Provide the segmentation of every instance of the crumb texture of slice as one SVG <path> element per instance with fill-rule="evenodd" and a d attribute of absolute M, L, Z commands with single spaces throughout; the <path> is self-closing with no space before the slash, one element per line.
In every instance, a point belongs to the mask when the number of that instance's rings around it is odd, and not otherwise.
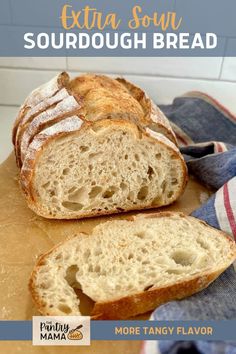
<path fill-rule="evenodd" d="M 117 314 L 119 318 L 119 301 L 129 298 L 134 303 L 138 295 L 143 301 L 140 310 L 149 309 L 147 293 L 153 293 L 157 292 L 155 306 L 159 305 L 158 300 L 158 290 L 169 288 L 171 295 L 166 301 L 179 298 L 178 287 L 191 281 L 197 279 L 193 293 L 201 290 L 209 284 L 205 280 L 212 273 L 211 282 L 232 263 L 236 256 L 236 246 L 229 236 L 209 226 L 200 220 L 178 213 L 158 213 L 149 215 L 141 215 L 131 220 L 115 220 L 102 223 L 94 228 L 91 235 L 80 234 L 66 241 L 41 257 L 32 274 L 30 282 L 30 288 L 36 305 L 41 313 L 59 315 L 79 315 L 80 300 L 76 294 L 76 289 L 80 289 L 83 293 L 97 303 L 101 303 L 109 309 L 110 304 L 117 301 Z M 187 285 L 181 297 L 189 295 Z M 128 308 L 126 317 L 130 316 Z M 139 311 L 137 306 L 136 310 L 138 315 Z M 176 290 L 171 292 L 171 288 Z M 160 300 L 164 303 L 165 299 Z"/>
<path fill-rule="evenodd" d="M 171 204 L 182 192 L 186 183 L 186 168 L 183 160 L 174 144 L 160 134 L 156 133 L 151 137 L 150 130 L 148 135 L 138 130 L 135 124 L 128 122 L 101 120 L 80 131 L 51 139 L 49 144 L 45 144 L 35 161 L 34 172 L 29 183 L 34 194 L 32 206 L 40 215 L 51 218 L 81 218 L 86 216 L 146 208 Z M 29 160 L 33 157 L 26 156 L 22 171 L 23 176 Z M 28 146 L 31 151 L 32 146 Z"/>

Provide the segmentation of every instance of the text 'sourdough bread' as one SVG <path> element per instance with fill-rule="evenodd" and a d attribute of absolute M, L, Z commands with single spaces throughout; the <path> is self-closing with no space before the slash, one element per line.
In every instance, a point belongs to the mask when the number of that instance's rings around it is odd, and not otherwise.
<path fill-rule="evenodd" d="M 49 218 L 68 219 L 162 206 L 174 202 L 182 193 L 186 184 L 187 172 L 185 163 L 176 145 L 176 139 L 168 121 L 163 114 L 146 95 L 141 89 L 123 79 L 112 79 L 103 75 L 86 74 L 71 80 L 66 73 L 62 73 L 45 85 L 34 91 L 26 100 L 16 120 L 13 135 L 17 162 L 21 169 L 20 180 L 29 205 L 37 214 Z"/>
<path fill-rule="evenodd" d="M 176 299 L 180 299 L 193 294 L 205 288 L 221 274 L 236 259 L 236 247 L 234 241 L 226 234 L 209 226 L 204 222 L 181 213 L 164 212 L 147 215 L 141 214 L 125 220 L 114 220 L 103 223 L 95 227 L 90 235 L 80 234 L 60 244 L 44 255 L 40 257 L 32 273 L 30 281 L 30 289 L 37 308 L 43 315 L 80 315 L 80 299 L 76 294 L 76 289 L 81 289 L 83 293 L 95 302 L 92 314 L 95 318 L 106 319 L 125 319 L 150 310 L 166 302 Z"/>

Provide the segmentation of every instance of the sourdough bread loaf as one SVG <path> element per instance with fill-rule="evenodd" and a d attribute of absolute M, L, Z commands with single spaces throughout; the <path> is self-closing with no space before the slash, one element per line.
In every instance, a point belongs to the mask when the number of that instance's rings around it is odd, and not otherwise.
<path fill-rule="evenodd" d="M 122 79 L 112 79 L 108 77 L 90 74 L 83 75 L 71 81 L 66 73 L 62 73 L 45 85 L 32 93 L 26 100 L 16 121 L 13 136 L 17 161 L 21 168 L 20 181 L 30 207 L 38 214 L 48 218 L 71 219 L 167 205 L 175 201 L 182 193 L 186 184 L 187 172 L 185 163 L 176 145 L 176 140 L 169 123 L 165 117 L 141 89 Z"/>
<path fill-rule="evenodd" d="M 234 241 L 226 234 L 209 226 L 204 222 L 181 213 L 164 212 L 147 215 L 141 214 L 125 220 L 115 220 L 102 223 L 94 228 L 90 235 L 80 234 L 58 245 L 50 251 L 40 257 L 32 273 L 30 281 L 30 290 L 37 308 L 43 315 L 80 315 L 80 299 L 76 294 L 78 289 L 95 302 L 91 315 L 95 318 L 106 319 L 125 319 L 150 310 L 166 302 L 176 299 L 180 299 L 193 294 L 205 288 L 221 274 L 236 259 L 236 247 Z"/>

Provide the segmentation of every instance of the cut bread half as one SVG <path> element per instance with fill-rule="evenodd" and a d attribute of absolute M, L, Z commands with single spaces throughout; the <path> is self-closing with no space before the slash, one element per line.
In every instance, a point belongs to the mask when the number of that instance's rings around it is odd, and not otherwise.
<path fill-rule="evenodd" d="M 123 211 L 157 207 L 169 204 L 176 200 L 182 193 L 186 184 L 187 174 L 185 162 L 176 146 L 162 135 L 149 129 L 141 130 L 132 121 L 109 119 L 99 120 L 93 123 L 84 121 L 75 116 L 65 119 L 42 131 L 34 138 L 27 151 L 21 171 L 21 183 L 27 198 L 28 204 L 37 214 L 49 218 L 68 219 L 88 217 L 93 215 L 117 213 Z"/>
<path fill-rule="evenodd" d="M 67 89 L 63 88 L 54 95 L 54 96 L 47 98 L 40 102 L 36 105 L 30 108 L 28 106 L 27 111 L 22 117 L 21 120 L 18 125 L 15 137 L 15 144 L 14 142 L 15 150 L 16 160 L 19 167 L 21 167 L 22 163 L 21 158 L 21 147 L 22 137 L 29 124 L 33 121 L 34 118 L 40 116 L 41 114 L 45 114 L 46 111 L 51 109 L 51 107 L 55 107 L 58 103 L 70 96 L 69 91 L 68 93 Z"/>
<path fill-rule="evenodd" d="M 32 273 L 29 285 L 32 296 L 38 310 L 44 315 L 81 315 L 80 298 L 76 294 L 79 288 L 81 293 L 93 300 L 95 304 L 90 315 L 97 319 L 125 319 L 151 310 L 169 301 L 183 298 L 191 295 L 205 288 L 221 274 L 236 259 L 236 247 L 234 241 L 226 234 L 209 226 L 204 222 L 181 213 L 164 212 L 147 215 L 141 214 L 125 220 L 114 220 L 103 223 L 95 227 L 90 235 L 80 234 L 58 245 L 50 251 L 40 257 Z"/>
<path fill-rule="evenodd" d="M 86 74 L 71 80 L 67 73 L 61 73 L 49 82 L 32 92 L 25 101 L 16 120 L 13 132 L 13 138 L 17 163 L 21 169 L 20 178 L 29 205 L 37 214 L 50 218 L 79 218 L 131 210 L 163 206 L 174 202 L 184 190 L 187 176 L 186 165 L 176 145 L 176 139 L 168 121 L 165 117 L 141 89 L 123 79 L 114 79 L 102 75 Z M 79 128 L 74 129 L 79 124 Z"/>

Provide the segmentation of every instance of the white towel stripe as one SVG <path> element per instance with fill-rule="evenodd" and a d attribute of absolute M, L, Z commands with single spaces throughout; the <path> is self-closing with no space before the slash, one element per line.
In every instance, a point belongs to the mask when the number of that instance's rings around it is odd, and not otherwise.
<path fill-rule="evenodd" d="M 161 354 L 159 349 L 158 342 L 153 340 L 147 340 L 144 342 L 144 346 L 143 349 L 140 354 Z"/>
<path fill-rule="evenodd" d="M 228 187 L 230 203 L 231 207 L 232 210 L 234 215 L 234 219 L 236 220 L 236 177 L 233 177 L 228 183 Z"/>
<path fill-rule="evenodd" d="M 215 206 L 215 210 L 219 225 L 222 230 L 232 235 L 232 231 L 229 223 L 226 211 L 224 206 L 224 202 L 223 187 L 221 187 L 219 191 L 216 194 L 214 208 Z"/>

